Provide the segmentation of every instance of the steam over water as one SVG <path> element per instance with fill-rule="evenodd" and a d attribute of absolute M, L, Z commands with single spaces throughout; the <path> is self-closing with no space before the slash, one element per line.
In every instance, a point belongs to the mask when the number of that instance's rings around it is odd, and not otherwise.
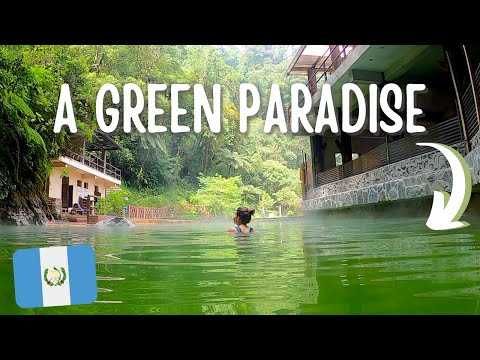
<path fill-rule="evenodd" d="M 229 223 L 205 222 L 147 225 L 130 228 L 62 227 L 0 227 L 0 313 L 77 314 L 477 314 L 480 310 L 480 219 L 464 217 L 473 225 L 456 231 L 434 232 L 425 227 L 425 218 L 372 219 L 355 216 L 319 216 L 301 219 L 252 221 L 256 233 L 248 237 L 237 238 L 224 233 Z M 92 244 L 96 252 L 98 295 L 97 302 L 91 305 L 35 309 L 20 309 L 15 302 L 13 282 L 12 256 L 17 249 L 82 243 Z"/>

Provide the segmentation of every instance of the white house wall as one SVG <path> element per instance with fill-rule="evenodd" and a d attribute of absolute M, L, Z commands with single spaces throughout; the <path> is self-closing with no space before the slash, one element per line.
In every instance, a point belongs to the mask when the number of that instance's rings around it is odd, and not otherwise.
<path fill-rule="evenodd" d="M 85 183 L 88 183 L 88 193 L 93 199 L 95 188 L 95 186 L 98 186 L 98 190 L 101 194 L 101 197 L 105 197 L 107 187 L 113 187 L 117 184 L 100 178 L 94 178 L 94 175 L 88 174 L 84 174 L 70 167 L 70 173 L 67 175 L 69 179 L 69 185 L 73 185 L 73 198 L 72 203 L 78 203 L 79 193 L 79 189 L 77 185 L 77 181 L 81 181 L 83 188 Z M 62 187 L 62 178 L 63 168 L 53 168 L 52 172 L 50 176 L 49 195 L 50 198 L 57 198 L 61 199 Z"/>

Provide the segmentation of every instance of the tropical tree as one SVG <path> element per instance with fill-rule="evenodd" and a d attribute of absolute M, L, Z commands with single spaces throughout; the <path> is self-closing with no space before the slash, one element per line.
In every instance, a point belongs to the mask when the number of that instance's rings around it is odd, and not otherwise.
<path fill-rule="evenodd" d="M 282 206 L 283 209 L 285 209 L 285 213 L 287 214 L 297 206 L 301 199 L 295 192 L 290 189 L 286 188 L 282 188 L 277 192 L 274 195 L 275 200 L 277 204 Z"/>
<path fill-rule="evenodd" d="M 206 206 L 212 215 L 229 214 L 233 214 L 236 209 L 242 204 L 242 185 L 240 176 L 225 178 L 218 174 L 210 177 L 206 176 L 199 176 L 199 183 L 200 185 L 198 191 L 189 199 L 195 204 L 200 204 Z"/>

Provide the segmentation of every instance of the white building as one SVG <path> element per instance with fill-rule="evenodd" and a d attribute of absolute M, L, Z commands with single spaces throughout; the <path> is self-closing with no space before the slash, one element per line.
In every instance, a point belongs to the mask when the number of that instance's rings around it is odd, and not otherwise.
<path fill-rule="evenodd" d="M 119 150 L 121 147 L 108 136 L 101 132 L 96 132 L 93 141 L 85 144 L 81 154 L 68 150 L 62 151 L 58 158 L 52 160 L 53 168 L 47 184 L 47 190 L 49 199 L 55 206 L 58 213 L 71 212 L 74 207 L 77 208 L 77 203 L 82 208 L 91 213 L 93 212 L 92 207 L 96 202 L 98 198 L 105 197 L 108 190 L 118 188 L 121 184 L 121 171 L 106 161 L 106 150 Z"/>

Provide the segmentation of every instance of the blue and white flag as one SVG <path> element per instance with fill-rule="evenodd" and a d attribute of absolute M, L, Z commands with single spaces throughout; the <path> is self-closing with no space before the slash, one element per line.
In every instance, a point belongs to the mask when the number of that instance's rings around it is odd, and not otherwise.
<path fill-rule="evenodd" d="M 46 307 L 68 305 L 89 304 L 95 301 L 97 297 L 97 291 L 94 249 L 88 245 L 76 245 L 74 246 L 65 246 L 27 249 L 19 250 L 14 253 L 13 257 L 15 292 L 17 305 L 24 308 Z"/>

